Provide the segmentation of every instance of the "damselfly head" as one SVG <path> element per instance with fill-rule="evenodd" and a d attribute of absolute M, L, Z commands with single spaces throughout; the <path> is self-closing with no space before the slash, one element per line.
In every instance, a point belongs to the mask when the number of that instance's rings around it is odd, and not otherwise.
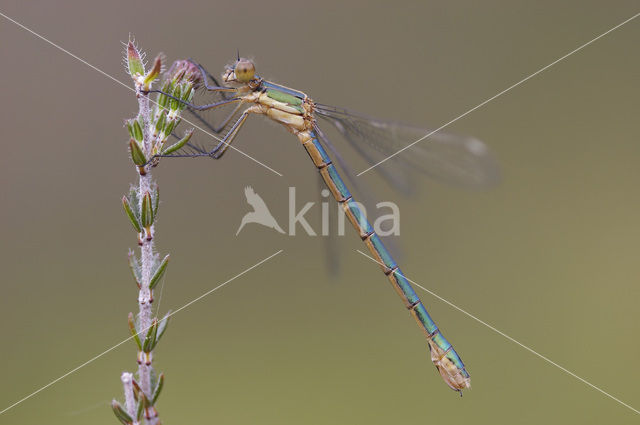
<path fill-rule="evenodd" d="M 255 65 L 251 60 L 243 58 L 239 58 L 233 66 L 228 68 L 225 72 L 223 76 L 223 80 L 228 83 L 248 83 L 252 81 L 255 77 Z"/>

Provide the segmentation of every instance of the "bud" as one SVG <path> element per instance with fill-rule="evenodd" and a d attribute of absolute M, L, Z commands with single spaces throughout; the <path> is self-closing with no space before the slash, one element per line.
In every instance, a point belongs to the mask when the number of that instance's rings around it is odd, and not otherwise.
<path fill-rule="evenodd" d="M 138 50 L 131 39 L 127 46 L 127 64 L 129 73 L 132 78 L 136 79 L 136 77 L 144 75 L 144 67 L 142 58 Z"/>
<path fill-rule="evenodd" d="M 194 89 L 198 89 L 203 85 L 202 74 L 197 65 L 190 61 L 186 60 L 179 60 L 174 62 L 168 72 L 168 79 L 172 80 L 175 85 L 182 82 L 186 82 L 193 86 Z"/>
<path fill-rule="evenodd" d="M 154 60 L 154 64 L 152 68 L 149 72 L 145 77 L 144 82 L 145 87 L 149 87 L 150 84 L 158 77 L 161 72 L 163 55 L 159 53 Z"/>

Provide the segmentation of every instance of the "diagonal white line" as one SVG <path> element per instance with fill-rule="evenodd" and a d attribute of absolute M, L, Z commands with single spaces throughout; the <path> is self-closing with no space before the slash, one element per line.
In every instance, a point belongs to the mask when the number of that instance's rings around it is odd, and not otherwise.
<path fill-rule="evenodd" d="M 640 415 L 640 411 L 593 384 L 569 370 L 556 363 L 547 357 L 541 354 L 491 325 L 442 297 L 405 276 L 400 273 L 399 274 L 418 287 L 450 306 L 476 321 L 488 328 L 540 358 L 596 390 L 636 413 Z M 384 264 L 358 249 L 356 251 L 373 261 L 383 266 Z"/>
<path fill-rule="evenodd" d="M 66 373 L 12 404 L 0 411 L 0 415 L 4 413 L 23 402 L 27 400 L 44 390 L 70 375 L 120 346 L 133 338 L 133 335 L 122 341 L 67 372 Z M 188 307 L 194 303 L 207 296 L 250 271 L 261 265 L 284 251 L 280 250 L 275 253 L 253 265 L 224 282 L 196 298 L 171 313 L 166 317 L 171 317 L 180 311 Z M 140 330 L 138 336 L 150 328 Z"/>
<path fill-rule="evenodd" d="M 639 12 L 631 17 L 573 50 L 533 73 L 524 78 L 518 82 L 508 87 L 497 94 L 489 98 L 448 122 L 394 153 L 374 164 L 368 168 L 357 174 L 358 177 L 399 154 L 455 122 L 511 90 L 570 56 L 588 46 L 603 37 L 638 17 L 640 14 Z"/>
<path fill-rule="evenodd" d="M 0 12 L 0 16 L 1 16 L 49 44 L 91 68 L 106 77 L 128 89 L 135 93 L 135 89 L 130 86 L 98 68 L 90 63 L 46 38 L 33 30 L 25 26 L 19 22 Z M 225 145 L 281 177 L 283 176 L 282 174 L 256 159 L 248 154 L 225 142 Z M 192 122 L 183 117 L 182 120 L 183 121 L 213 138 L 221 142 L 223 142 L 220 138 Z M 150 99 L 151 102 L 159 106 L 158 103 Z"/>

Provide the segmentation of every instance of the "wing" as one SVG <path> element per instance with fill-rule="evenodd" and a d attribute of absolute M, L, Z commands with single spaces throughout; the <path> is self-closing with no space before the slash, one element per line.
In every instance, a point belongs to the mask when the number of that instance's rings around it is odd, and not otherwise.
<path fill-rule="evenodd" d="M 417 170 L 435 179 L 451 184 L 472 187 L 487 187 L 496 184 L 500 179 L 500 172 L 497 162 L 484 143 L 475 138 L 458 136 L 438 131 L 376 167 L 394 186 L 402 188 L 407 184 L 406 173 L 408 169 Z M 325 105 L 316 104 L 316 115 L 330 122 L 344 137 L 354 149 L 362 155 L 369 164 L 373 165 L 429 134 L 430 130 L 389 121 L 375 119 L 344 109 Z"/>

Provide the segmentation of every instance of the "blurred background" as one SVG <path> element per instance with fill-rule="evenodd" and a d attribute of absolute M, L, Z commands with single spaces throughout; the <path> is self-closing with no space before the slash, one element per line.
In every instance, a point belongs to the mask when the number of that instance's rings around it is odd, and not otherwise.
<path fill-rule="evenodd" d="M 354 250 L 364 248 L 350 228 L 338 241 L 341 266 L 336 278 L 325 270 L 325 240 L 301 232 L 294 238 L 254 224 L 234 236 L 241 218 L 249 209 L 242 190 L 251 184 L 286 227 L 288 187 L 296 186 L 298 205 L 319 200 L 316 172 L 298 142 L 281 128 L 259 118 L 249 120 L 235 146 L 283 174 L 281 178 L 231 150 L 222 161 L 170 160 L 154 171 L 162 196 L 156 239 L 157 249 L 173 258 L 157 298 L 160 312 L 176 309 L 282 248 L 285 252 L 175 315 L 155 355 L 155 367 L 167 376 L 158 407 L 162 423 L 257 424 L 383 424 L 404 422 L 498 424 L 582 423 L 637 423 L 637 414 L 419 289 L 429 311 L 459 352 L 471 373 L 473 388 L 461 398 L 447 388 L 431 364 L 424 339 L 377 267 Z M 400 205 L 402 266 L 407 276 L 634 407 L 640 408 L 638 248 L 640 239 L 638 95 L 640 21 L 633 21 L 453 124 L 448 130 L 484 139 L 502 165 L 503 181 L 491 191 L 470 191 L 444 186 L 420 177 L 415 197 L 401 197 L 371 171 L 360 178 L 381 199 Z M 261 76 L 306 92 L 315 100 L 433 129 L 637 13 L 637 1 L 499 2 L 271 2 L 186 1 L 32 2 L 4 1 L 0 11 L 129 85 L 122 63 L 122 43 L 132 34 L 150 59 L 162 50 L 170 60 L 192 56 L 217 74 L 237 53 L 254 58 Z M 127 265 L 126 252 L 137 245 L 119 200 L 137 176 L 128 158 L 123 120 L 136 114 L 138 104 L 130 91 L 8 21 L 0 17 L 2 152 L 0 156 L 0 289 L 0 410 L 128 337 L 126 313 L 137 310 L 136 290 Z M 120 373 L 136 370 L 134 343 L 129 341 L 0 416 L 1 424 L 116 424 L 108 402 L 122 398 Z M 365 163 L 344 151 L 357 173 Z M 307 217 L 318 227 L 318 205 Z"/>

